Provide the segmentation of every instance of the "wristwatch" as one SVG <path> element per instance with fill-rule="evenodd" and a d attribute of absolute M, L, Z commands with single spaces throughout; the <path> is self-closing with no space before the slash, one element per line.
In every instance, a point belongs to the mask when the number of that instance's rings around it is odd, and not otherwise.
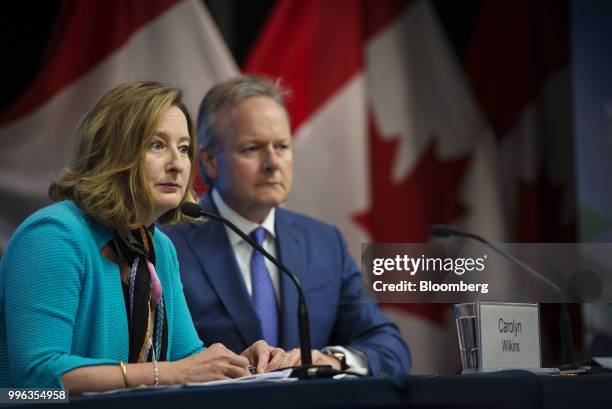
<path fill-rule="evenodd" d="M 333 351 L 326 351 L 324 352 L 325 354 L 335 358 L 339 361 L 341 366 L 341 370 L 345 370 L 349 368 L 346 362 L 346 357 L 345 352 L 332 350 Z"/>

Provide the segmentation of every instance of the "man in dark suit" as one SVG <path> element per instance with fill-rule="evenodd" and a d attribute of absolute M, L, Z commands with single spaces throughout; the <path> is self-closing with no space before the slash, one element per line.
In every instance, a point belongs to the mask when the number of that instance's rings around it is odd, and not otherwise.
<path fill-rule="evenodd" d="M 284 93 L 278 84 L 255 76 L 240 76 L 213 87 L 204 98 L 198 115 L 199 155 L 204 178 L 213 189 L 201 200 L 204 208 L 228 218 L 281 260 L 302 281 L 309 310 L 314 364 L 329 364 L 338 369 L 348 369 L 357 373 L 378 375 L 407 373 L 410 368 L 410 354 L 397 328 L 366 295 L 361 274 L 337 229 L 314 219 L 278 207 L 291 191 L 293 159 L 290 123 L 282 98 Z M 297 292 L 289 279 L 232 231 L 215 220 L 176 226 L 165 230 L 176 246 L 185 294 L 198 333 L 205 343 L 220 342 L 235 351 L 241 351 L 256 340 L 264 338 L 269 344 L 289 350 L 299 346 L 297 315 Z M 292 354 L 295 365 L 299 360 L 299 353 L 295 349 Z"/>

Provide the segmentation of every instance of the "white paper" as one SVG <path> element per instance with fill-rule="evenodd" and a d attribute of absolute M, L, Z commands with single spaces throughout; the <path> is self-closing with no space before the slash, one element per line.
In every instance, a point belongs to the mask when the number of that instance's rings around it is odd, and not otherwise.
<path fill-rule="evenodd" d="M 196 386 L 210 386 L 226 384 L 241 383 L 275 382 L 289 382 L 297 380 L 297 378 L 290 378 L 292 370 L 291 368 L 283 370 L 252 375 L 234 379 L 222 380 L 203 382 L 190 382 L 185 385 L 191 387 Z"/>
<path fill-rule="evenodd" d="M 133 391 L 154 390 L 177 388 L 180 388 L 184 386 L 192 387 L 211 386 L 227 384 L 240 383 L 276 382 L 289 382 L 296 381 L 298 378 L 289 378 L 293 369 L 286 369 L 284 370 L 252 375 L 234 379 L 222 380 L 203 382 L 191 382 L 184 385 L 178 384 L 172 385 L 145 386 L 129 388 L 124 388 L 101 392 L 89 392 L 83 393 L 84 396 L 103 395 L 124 393 L 128 393 Z"/>

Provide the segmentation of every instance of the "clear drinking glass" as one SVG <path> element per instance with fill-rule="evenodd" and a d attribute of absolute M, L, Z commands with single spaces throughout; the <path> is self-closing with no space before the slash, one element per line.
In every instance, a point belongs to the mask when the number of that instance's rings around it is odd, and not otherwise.
<path fill-rule="evenodd" d="M 478 348 L 476 310 L 474 303 L 454 304 L 457 327 L 461 360 L 463 369 L 463 373 L 470 372 L 477 372 L 479 367 L 478 354 Z"/>

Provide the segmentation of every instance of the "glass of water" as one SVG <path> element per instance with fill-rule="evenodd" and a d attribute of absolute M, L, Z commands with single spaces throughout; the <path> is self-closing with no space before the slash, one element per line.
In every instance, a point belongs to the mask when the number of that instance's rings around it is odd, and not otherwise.
<path fill-rule="evenodd" d="M 479 367 L 477 329 L 476 309 L 474 303 L 454 304 L 461 359 L 463 369 L 463 373 L 477 372 Z"/>

